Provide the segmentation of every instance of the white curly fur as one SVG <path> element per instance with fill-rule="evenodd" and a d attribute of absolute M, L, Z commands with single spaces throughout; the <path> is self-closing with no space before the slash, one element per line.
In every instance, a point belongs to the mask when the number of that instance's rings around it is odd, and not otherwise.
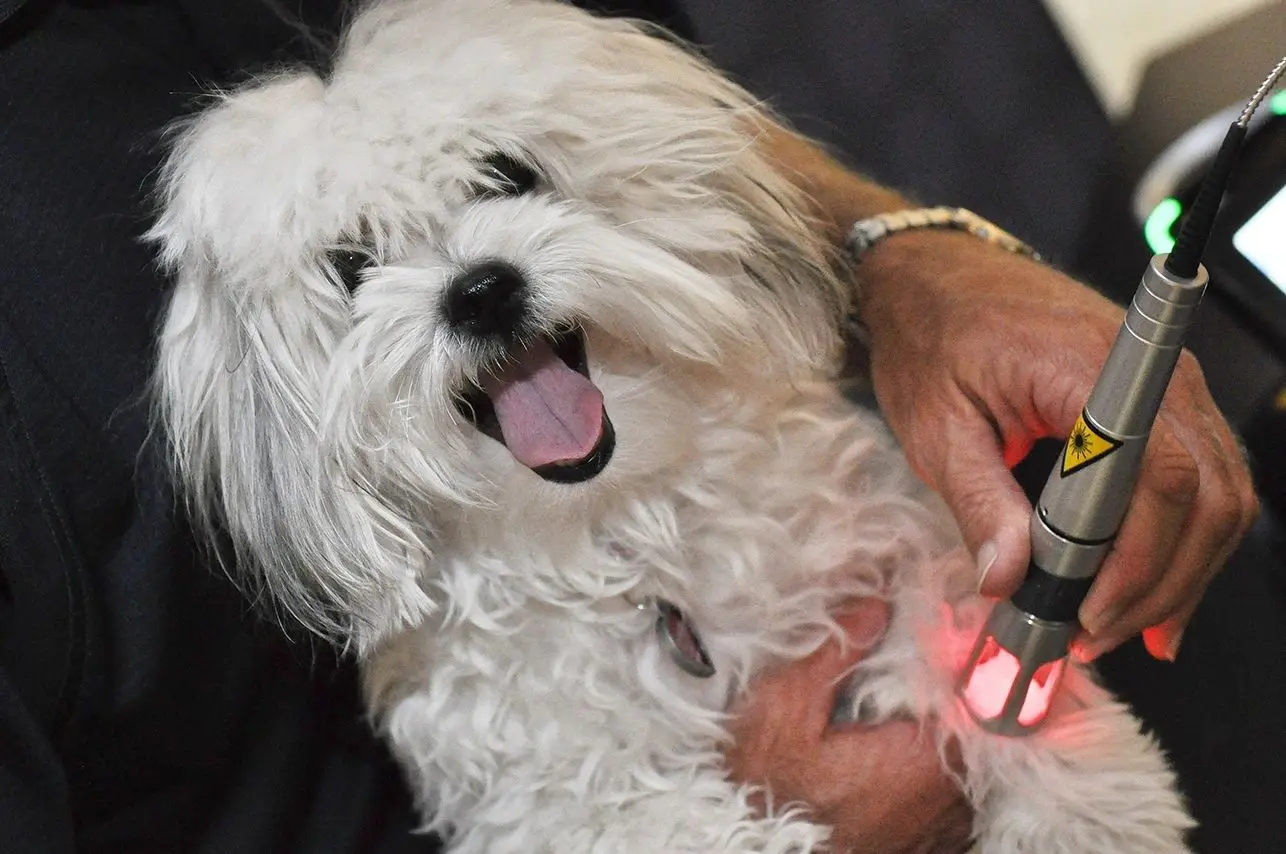
<path fill-rule="evenodd" d="M 315 630 L 351 645 L 364 660 L 372 711 L 406 769 L 428 827 L 444 832 L 456 852 L 801 852 L 825 850 L 829 831 L 795 807 L 762 818 L 719 764 L 727 704 L 765 664 L 807 654 L 838 630 L 828 612 L 849 596 L 886 597 L 895 607 L 886 637 L 855 674 L 852 703 L 867 723 L 910 712 L 960 746 L 979 849 L 990 854 L 1152 854 L 1183 851 L 1188 820 L 1163 757 L 1126 709 L 1073 668 L 1047 727 L 1023 741 L 988 736 L 971 723 L 950 690 L 985 607 L 972 593 L 972 569 L 945 509 L 916 481 L 877 418 L 846 403 L 833 380 L 847 292 L 799 199 L 754 143 L 761 107 L 695 56 L 641 28 L 541 0 L 383 0 L 355 16 L 329 74 L 290 68 L 224 94 L 176 130 L 152 236 L 177 282 L 160 337 L 157 406 L 194 519 L 211 540 L 227 540 L 249 590 Z M 584 329 L 590 371 L 617 431 L 617 450 L 603 473 L 578 485 L 545 482 L 460 414 L 454 399 L 507 354 L 459 333 L 443 318 L 443 292 L 463 269 L 496 257 L 519 267 L 529 284 L 531 325 L 545 332 L 573 322 Z M 718 669 L 708 681 L 686 675 L 658 647 L 651 614 L 630 602 L 661 595 L 689 613 Z M 482 194 L 481 158 L 500 150 L 532 162 L 544 178 L 536 192 L 517 197 Z M 357 245 L 373 259 L 352 296 L 340 285 L 327 251 Z"/>

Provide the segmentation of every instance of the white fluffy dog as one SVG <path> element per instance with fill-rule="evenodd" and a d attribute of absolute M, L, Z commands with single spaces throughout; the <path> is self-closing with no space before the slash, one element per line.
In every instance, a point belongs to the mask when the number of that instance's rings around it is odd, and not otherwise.
<path fill-rule="evenodd" d="M 764 665 L 809 653 L 838 630 L 828 612 L 851 596 L 884 597 L 894 605 L 886 637 L 854 675 L 852 707 L 864 723 L 913 714 L 959 748 L 979 849 L 998 854 L 1153 854 L 1182 851 L 1189 821 L 1163 757 L 1124 707 L 1074 669 L 1044 730 L 1029 739 L 1007 739 L 980 732 L 953 698 L 954 680 L 986 606 L 973 595 L 974 572 L 946 511 L 916 481 L 878 420 L 845 401 L 834 382 L 848 289 L 798 197 L 755 145 L 760 107 L 691 53 L 628 22 L 601 20 L 553 1 L 383 0 L 357 13 L 328 74 L 293 68 L 230 92 L 180 127 L 162 181 L 154 239 L 177 282 L 159 343 L 158 408 L 195 520 L 210 537 L 227 540 L 252 590 L 317 631 L 350 643 L 365 663 L 371 708 L 413 784 L 425 822 L 459 852 L 802 852 L 827 850 L 828 831 L 799 807 L 761 816 L 719 762 L 728 704 Z"/>

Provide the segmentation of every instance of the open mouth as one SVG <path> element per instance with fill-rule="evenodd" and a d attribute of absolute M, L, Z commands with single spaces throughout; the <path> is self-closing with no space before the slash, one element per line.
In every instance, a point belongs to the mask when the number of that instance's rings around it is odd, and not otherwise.
<path fill-rule="evenodd" d="M 584 336 L 578 327 L 513 346 L 503 365 L 480 376 L 480 386 L 472 386 L 456 399 L 460 411 L 484 434 L 505 445 L 516 460 L 546 480 L 561 483 L 579 483 L 597 476 L 609 463 L 615 448 L 614 430 L 604 408 L 603 395 L 589 378 Z"/>

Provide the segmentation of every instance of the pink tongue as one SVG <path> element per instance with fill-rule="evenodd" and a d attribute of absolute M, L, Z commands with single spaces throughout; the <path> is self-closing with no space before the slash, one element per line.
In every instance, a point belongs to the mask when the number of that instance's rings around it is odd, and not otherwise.
<path fill-rule="evenodd" d="M 495 374 L 482 376 L 482 384 L 495 409 L 506 445 L 516 460 L 531 468 L 562 462 L 577 462 L 589 456 L 601 439 L 603 428 L 603 395 L 589 380 L 563 362 L 544 341 L 538 341 L 519 351 Z"/>

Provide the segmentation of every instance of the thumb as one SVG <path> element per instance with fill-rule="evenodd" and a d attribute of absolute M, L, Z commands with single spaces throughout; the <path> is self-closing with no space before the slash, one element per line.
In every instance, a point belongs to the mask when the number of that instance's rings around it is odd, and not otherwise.
<path fill-rule="evenodd" d="M 1006 463 L 1007 455 L 994 428 L 979 415 L 946 419 L 942 423 L 942 438 L 934 458 L 926 469 L 932 487 L 942 496 L 957 522 L 967 545 L 978 564 L 979 588 L 984 595 L 1000 597 L 1009 595 L 1017 588 L 1026 572 L 1030 551 L 1029 525 L 1032 508 Z"/>

